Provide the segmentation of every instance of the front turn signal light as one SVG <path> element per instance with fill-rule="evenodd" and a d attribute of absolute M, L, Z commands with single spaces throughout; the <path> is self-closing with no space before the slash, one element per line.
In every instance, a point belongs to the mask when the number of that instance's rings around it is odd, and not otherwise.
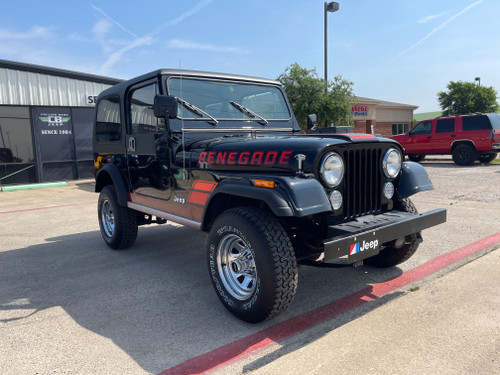
<path fill-rule="evenodd" d="M 275 181 L 263 180 L 253 180 L 253 182 L 254 186 L 264 188 L 273 189 L 277 186 L 276 185 Z"/>

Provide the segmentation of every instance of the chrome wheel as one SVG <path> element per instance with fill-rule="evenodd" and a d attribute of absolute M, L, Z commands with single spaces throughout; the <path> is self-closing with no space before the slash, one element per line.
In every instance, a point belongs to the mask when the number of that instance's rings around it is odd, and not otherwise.
<path fill-rule="evenodd" d="M 113 236 L 115 229 L 115 220 L 113 210 L 111 204 L 109 200 L 105 200 L 102 204 L 102 212 L 101 219 L 102 227 L 106 235 L 106 236 L 111 237 Z"/>
<path fill-rule="evenodd" d="M 228 234 L 220 242 L 217 251 L 217 267 L 220 278 L 226 290 L 230 293 L 233 298 L 243 301 L 251 297 L 256 288 L 257 272 L 253 254 L 244 241 L 237 234 Z"/>

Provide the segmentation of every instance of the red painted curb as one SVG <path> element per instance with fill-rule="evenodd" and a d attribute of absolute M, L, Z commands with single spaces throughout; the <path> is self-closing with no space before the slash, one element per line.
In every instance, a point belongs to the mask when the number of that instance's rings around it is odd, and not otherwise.
<path fill-rule="evenodd" d="M 17 213 L 33 211 L 49 209 L 60 208 L 76 206 L 84 205 L 89 204 L 96 204 L 96 202 L 88 202 L 86 203 L 70 204 L 53 206 L 41 207 L 25 209 L 9 211 L 0 212 L 0 215 L 3 214 Z"/>
<path fill-rule="evenodd" d="M 263 348 L 275 342 L 314 326 L 339 315 L 372 300 L 379 298 L 388 293 L 432 274 L 468 256 L 483 250 L 500 242 L 500 232 L 468 245 L 432 259 L 421 265 L 402 274 L 396 278 L 368 286 L 352 294 L 331 302 L 325 305 L 272 326 L 201 355 L 190 359 L 178 365 L 164 371 L 157 375 L 192 374 L 202 374 L 245 357 L 259 349 Z"/>

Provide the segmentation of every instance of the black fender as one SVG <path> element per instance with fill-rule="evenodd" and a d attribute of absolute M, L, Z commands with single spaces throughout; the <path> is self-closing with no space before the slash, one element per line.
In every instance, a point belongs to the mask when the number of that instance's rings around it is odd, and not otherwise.
<path fill-rule="evenodd" d="M 118 201 L 119 205 L 125 207 L 127 206 L 127 191 L 123 176 L 118 167 L 112 164 L 108 164 L 99 169 L 97 173 L 96 178 L 95 192 L 99 192 L 107 185 L 111 183 L 114 185 L 117 193 Z"/>
<path fill-rule="evenodd" d="M 265 203 L 276 216 L 283 217 L 302 217 L 323 212 L 331 211 L 331 206 L 327 196 L 321 184 L 316 180 L 312 178 L 288 177 L 274 177 L 272 180 L 276 182 L 276 188 L 272 189 L 267 188 L 255 187 L 251 181 L 247 179 L 226 179 L 221 181 L 210 197 L 206 207 L 207 211 L 210 207 L 210 203 L 218 196 L 222 194 L 238 197 L 247 198 Z M 261 177 L 266 181 L 270 177 Z"/>
<path fill-rule="evenodd" d="M 404 162 L 402 166 L 402 172 L 400 182 L 398 189 L 398 194 L 399 198 L 405 198 L 415 194 L 419 192 L 429 190 L 433 190 L 433 185 L 424 167 L 416 162 Z"/>

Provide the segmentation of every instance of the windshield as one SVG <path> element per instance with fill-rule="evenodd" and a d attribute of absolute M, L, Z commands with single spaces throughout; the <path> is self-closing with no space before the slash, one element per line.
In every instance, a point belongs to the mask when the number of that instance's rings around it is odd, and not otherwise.
<path fill-rule="evenodd" d="M 256 119 L 260 121 L 273 120 L 289 120 L 291 116 L 281 90 L 275 86 L 229 81 L 216 81 L 179 77 L 170 77 L 167 81 L 167 87 L 169 95 L 176 96 L 197 107 L 218 120 L 249 120 Z M 178 117 L 185 119 L 193 119 L 197 120 L 201 118 L 183 105 L 178 107 Z"/>

